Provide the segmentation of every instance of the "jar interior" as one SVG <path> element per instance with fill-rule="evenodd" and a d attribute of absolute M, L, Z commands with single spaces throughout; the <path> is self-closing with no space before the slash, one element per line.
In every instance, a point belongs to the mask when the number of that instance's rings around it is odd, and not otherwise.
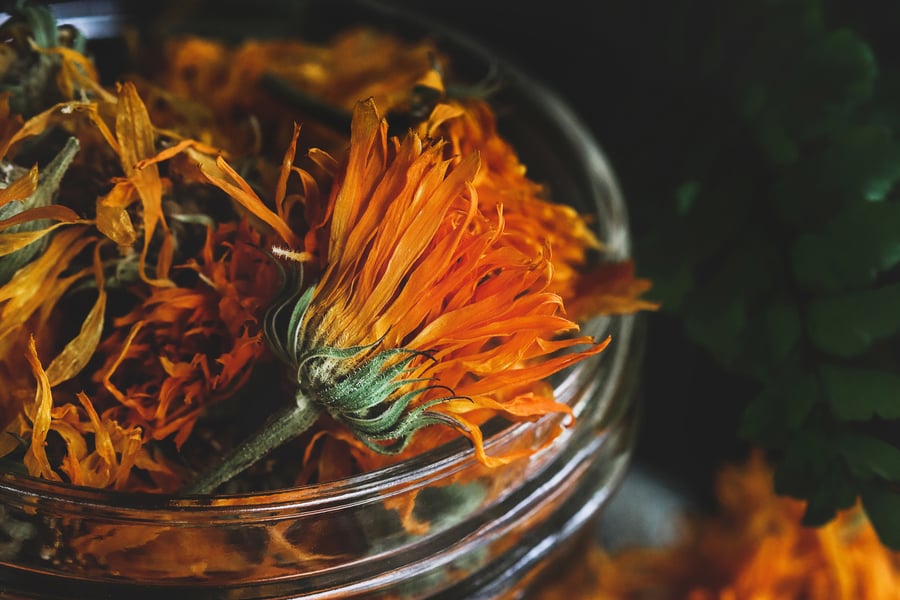
<path fill-rule="evenodd" d="M 522 580 L 551 551 L 590 521 L 612 492 L 623 474 L 634 437 L 635 410 L 631 395 L 640 348 L 634 316 L 594 318 L 583 329 L 596 338 L 613 335 L 611 348 L 552 379 L 558 398 L 573 407 L 578 421 L 555 435 L 564 418 L 550 416 L 533 423 L 510 423 L 498 417 L 484 425 L 487 452 L 498 455 L 527 448 L 539 450 L 500 469 L 489 469 L 476 461 L 468 440 L 460 439 L 393 466 L 336 481 L 264 493 L 187 498 L 122 493 L 65 486 L 10 473 L 0 475 L 0 582 L 13 593 L 37 590 L 46 597 L 98 597 L 111 594 L 140 598 L 186 592 L 196 598 L 331 597 L 494 597 Z M 625 207 L 608 163 L 583 126 L 559 98 L 486 49 L 459 34 L 375 2 L 321 4 L 306 13 L 306 29 L 321 33 L 363 22 L 410 36 L 431 35 L 453 60 L 454 74 L 476 84 L 488 75 L 500 81 L 490 100 L 497 109 L 499 130 L 514 145 L 532 177 L 550 190 L 553 198 L 592 215 L 607 258 L 618 261 L 630 252 Z M 220 20 L 235 24 L 234 36 L 245 36 L 251 24 L 228 20 L 229 3 L 222 4 Z M 285 21 L 269 25 L 271 35 L 291 25 Z M 213 23 L 185 25 L 198 34 Z"/>

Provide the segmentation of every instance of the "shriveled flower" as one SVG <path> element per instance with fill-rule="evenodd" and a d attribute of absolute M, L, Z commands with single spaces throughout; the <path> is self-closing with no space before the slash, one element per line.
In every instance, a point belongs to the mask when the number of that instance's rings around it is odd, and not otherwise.
<path fill-rule="evenodd" d="M 575 320 L 598 314 L 626 314 L 657 307 L 654 303 L 643 300 L 639 297 L 650 288 L 650 281 L 636 278 L 631 260 L 613 264 L 597 264 L 590 273 L 591 254 L 602 250 L 602 244 L 589 226 L 590 220 L 568 205 L 549 201 L 547 190 L 529 177 L 513 146 L 499 134 L 493 109 L 482 99 L 469 98 L 465 99 L 447 99 L 436 105 L 429 118 L 419 126 L 420 134 L 447 140 L 447 156 L 455 161 L 477 150 L 482 156 L 483 166 L 474 182 L 478 194 L 480 211 L 487 216 L 503 214 L 509 245 L 514 245 L 526 254 L 535 254 L 548 245 L 551 249 L 552 278 L 548 289 L 560 295 L 566 304 L 566 313 Z"/>
<path fill-rule="evenodd" d="M 177 125 L 183 130 L 185 124 L 204 123 L 203 128 L 194 128 L 192 135 L 211 136 L 200 138 L 233 151 L 246 150 L 259 142 L 260 132 L 278 148 L 289 132 L 282 126 L 286 119 L 301 119 L 305 128 L 317 131 L 318 137 L 331 140 L 337 148 L 345 144 L 345 117 L 359 98 L 374 97 L 382 110 L 403 109 L 410 89 L 431 67 L 436 47 L 428 42 L 410 42 L 365 26 L 343 31 L 325 44 L 296 39 L 246 40 L 233 48 L 219 41 L 190 37 L 176 37 L 165 41 L 165 55 L 159 81 L 161 88 L 147 91 L 160 102 L 148 102 L 162 123 Z M 287 106 L 269 88 L 272 80 L 303 94 L 305 106 Z M 339 114 L 339 124 L 326 122 Z M 234 115 L 243 115 L 247 118 L 236 119 Z"/>
<path fill-rule="evenodd" d="M 287 363 L 297 386 L 296 405 L 270 421 L 261 435 L 272 441 L 254 445 L 253 454 L 299 433 L 324 411 L 347 427 L 364 448 L 387 454 L 403 451 L 417 430 L 435 424 L 447 425 L 473 439 L 480 460 L 495 465 L 505 457 L 488 457 L 482 448 L 480 429 L 465 416 L 486 409 L 520 419 L 570 411 L 568 406 L 555 401 L 542 382 L 549 375 L 606 347 L 588 337 L 573 337 L 579 326 L 563 315 L 561 297 L 545 290 L 552 278 L 548 247 L 529 255 L 505 233 L 502 205 L 490 217 L 480 211 L 474 184 L 481 163 L 477 153 L 457 161 L 444 159 L 444 144 L 425 142 L 413 133 L 401 140 L 387 138 L 387 123 L 378 116 L 373 101 L 361 102 L 355 110 L 348 157 L 336 172 L 327 210 L 328 247 L 295 254 L 314 278 L 305 280 L 303 266 L 296 266 L 288 279 L 286 300 L 271 310 L 265 332 L 276 354 Z M 202 476 L 188 491 L 207 491 L 257 458 L 241 450 L 215 473 Z"/>
<path fill-rule="evenodd" d="M 161 440 L 171 437 L 179 448 L 191 433 L 198 418 L 210 406 L 230 396 L 244 384 L 265 349 L 261 336 L 261 316 L 277 288 L 277 271 L 259 248 L 260 235 L 243 224 L 224 224 L 208 233 L 207 242 L 195 261 L 186 266 L 198 273 L 196 284 L 169 288 L 151 288 L 148 296 L 126 314 L 116 319 L 111 334 L 99 345 L 98 354 L 105 359 L 94 377 L 97 390 L 93 395 L 96 401 L 101 399 L 120 423 L 141 426 L 147 439 Z"/>

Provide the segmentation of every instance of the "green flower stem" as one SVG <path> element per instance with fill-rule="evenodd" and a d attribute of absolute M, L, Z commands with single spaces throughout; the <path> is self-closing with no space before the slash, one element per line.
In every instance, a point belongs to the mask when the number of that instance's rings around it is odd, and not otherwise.
<path fill-rule="evenodd" d="M 181 493 L 187 495 L 208 494 L 224 483 L 230 480 L 261 459 L 271 451 L 304 432 L 318 419 L 321 409 L 306 397 L 297 392 L 296 403 L 273 414 L 259 430 L 235 448 L 217 464 L 201 474 L 182 489 Z"/>

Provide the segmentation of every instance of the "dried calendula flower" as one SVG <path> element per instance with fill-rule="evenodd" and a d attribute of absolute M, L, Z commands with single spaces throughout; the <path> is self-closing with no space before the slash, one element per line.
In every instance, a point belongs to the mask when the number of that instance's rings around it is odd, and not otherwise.
<path fill-rule="evenodd" d="M 373 452 L 391 454 L 403 451 L 416 431 L 438 423 L 456 429 L 472 439 L 482 462 L 501 465 L 507 459 L 484 454 L 479 427 L 465 415 L 487 409 L 521 418 L 571 411 L 568 406 L 536 393 L 535 384 L 568 365 L 603 350 L 607 343 L 569 335 L 579 327 L 563 315 L 560 296 L 546 291 L 552 276 L 547 252 L 524 253 L 505 236 L 501 206 L 490 219 L 480 211 L 474 184 L 481 162 L 476 152 L 456 162 L 443 159 L 443 143 L 429 143 L 410 133 L 403 140 L 387 139 L 387 122 L 380 118 L 372 101 L 359 103 L 354 113 L 348 157 L 337 171 L 328 207 L 327 248 L 316 249 L 320 257 L 308 251 L 275 251 L 302 262 L 290 268 L 286 299 L 266 316 L 266 334 L 270 344 L 296 379 L 295 404 L 270 419 L 261 432 L 212 470 L 188 486 L 187 492 L 208 492 L 278 445 L 308 428 L 323 410 L 352 431 L 359 443 Z M 322 273 L 313 282 L 304 279 L 304 270 Z M 583 349 L 557 355 L 561 349 Z"/>

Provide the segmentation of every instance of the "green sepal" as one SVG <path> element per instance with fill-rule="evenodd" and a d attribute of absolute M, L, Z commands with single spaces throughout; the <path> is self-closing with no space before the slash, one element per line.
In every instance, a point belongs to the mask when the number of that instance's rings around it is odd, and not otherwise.
<path fill-rule="evenodd" d="M 415 354 L 402 349 L 389 349 L 364 358 L 362 365 L 346 374 L 338 374 L 339 378 L 334 381 L 315 381 L 316 400 L 332 411 L 343 412 L 354 412 L 370 408 L 386 400 L 396 391 L 411 381 L 399 379 L 411 361 L 415 358 Z M 317 357 L 322 357 L 342 359 L 352 363 L 356 355 L 365 352 L 369 347 L 364 347 L 349 356 L 334 348 L 331 354 L 317 353 Z M 406 355 L 392 364 L 388 363 L 399 355 Z M 302 386 L 304 381 L 298 381 Z"/>
<path fill-rule="evenodd" d="M 50 7 L 48 6 L 17 2 L 18 6 L 10 11 L 11 20 L 22 20 L 30 30 L 32 38 L 37 46 L 44 48 L 51 48 L 59 45 L 59 40 L 56 20 Z"/>
<path fill-rule="evenodd" d="M 447 396 L 433 400 L 410 410 L 409 405 L 417 397 L 428 391 L 443 387 L 434 385 L 415 388 L 395 396 L 401 389 L 431 381 L 427 378 L 404 378 L 412 359 L 427 354 L 402 348 L 394 348 L 371 354 L 371 348 L 378 343 L 344 349 L 324 348 L 310 354 L 298 368 L 298 385 L 310 387 L 307 392 L 314 402 L 324 408 L 336 419 L 344 424 L 370 449 L 383 454 L 393 454 L 403 450 L 415 432 L 424 427 L 440 423 L 460 428 L 460 424 L 449 416 L 428 411 L 432 406 L 459 398 L 451 393 Z M 335 360 L 363 364 L 343 374 L 338 364 L 333 364 L 324 372 L 338 375 L 336 381 L 331 382 L 316 376 L 314 368 L 308 365 L 314 359 L 323 359 L 330 363 Z M 379 443 L 388 440 L 395 440 L 390 444 Z"/>
<path fill-rule="evenodd" d="M 273 261 L 280 271 L 282 278 L 282 284 L 279 298 L 274 302 L 267 312 L 264 320 L 264 335 L 270 347 L 278 358 L 289 365 L 295 365 L 298 361 L 299 341 L 298 337 L 302 320 L 311 302 L 315 287 L 305 285 L 302 265 L 293 263 L 286 269 L 277 261 Z M 283 313 L 286 309 L 290 311 L 287 324 L 283 324 Z"/>
<path fill-rule="evenodd" d="M 360 436 L 359 439 L 369 448 L 377 453 L 389 455 L 401 452 L 412 439 L 412 435 L 421 429 L 433 425 L 441 424 L 463 430 L 464 426 L 450 415 L 428 411 L 434 406 L 449 401 L 453 397 L 446 397 L 433 400 L 410 411 L 401 419 L 390 430 L 378 435 L 366 436 Z M 395 440 L 390 444 L 385 445 L 377 443 L 384 440 Z"/>
<path fill-rule="evenodd" d="M 435 389 L 440 386 L 427 386 L 427 387 L 406 392 L 396 399 L 389 402 L 382 402 L 385 406 L 382 411 L 373 411 L 369 410 L 356 412 L 350 412 L 342 414 L 342 420 L 355 431 L 361 432 L 369 436 L 378 436 L 391 429 L 401 418 L 403 412 L 414 398 L 431 389 Z M 426 379 L 415 379 L 408 382 L 412 383 L 429 381 Z M 399 385 L 405 385 L 405 381 Z"/>

